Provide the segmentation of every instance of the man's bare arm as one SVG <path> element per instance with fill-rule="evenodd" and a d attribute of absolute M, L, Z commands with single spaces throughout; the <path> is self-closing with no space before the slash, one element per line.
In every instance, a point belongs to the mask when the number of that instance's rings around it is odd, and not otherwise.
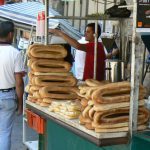
<path fill-rule="evenodd" d="M 72 38 L 60 30 L 54 29 L 49 29 L 49 32 L 54 34 L 55 35 L 62 37 L 63 39 L 73 47 L 77 49 L 82 51 L 86 51 L 86 47 L 85 44 L 81 44 L 76 40 Z"/>
<path fill-rule="evenodd" d="M 18 102 L 18 115 L 22 114 L 23 108 L 23 100 L 24 86 L 23 78 L 22 73 L 15 73 L 16 87 L 16 91 Z"/>

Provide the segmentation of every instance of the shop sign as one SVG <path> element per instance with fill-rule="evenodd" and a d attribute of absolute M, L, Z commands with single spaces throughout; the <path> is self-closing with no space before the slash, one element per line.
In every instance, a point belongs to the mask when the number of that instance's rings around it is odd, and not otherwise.
<path fill-rule="evenodd" d="M 45 11 L 40 11 L 42 12 L 38 12 L 36 26 L 36 36 L 44 36 L 45 34 Z"/>
<path fill-rule="evenodd" d="M 137 0 L 137 28 L 150 28 L 150 0 Z"/>

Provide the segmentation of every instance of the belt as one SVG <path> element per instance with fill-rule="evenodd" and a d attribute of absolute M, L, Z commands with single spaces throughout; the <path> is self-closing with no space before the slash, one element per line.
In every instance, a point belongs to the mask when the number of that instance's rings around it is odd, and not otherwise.
<path fill-rule="evenodd" d="M 0 91 L 4 92 L 8 92 L 12 90 L 15 90 L 15 87 L 11 87 L 13 88 L 4 89 L 0 89 Z"/>

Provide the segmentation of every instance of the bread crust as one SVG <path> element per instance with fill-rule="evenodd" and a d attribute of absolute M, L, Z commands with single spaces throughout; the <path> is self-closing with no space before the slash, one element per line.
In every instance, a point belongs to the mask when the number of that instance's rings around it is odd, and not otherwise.
<path fill-rule="evenodd" d="M 36 60 L 33 62 L 32 63 L 30 67 L 31 67 L 31 68 L 34 72 L 49 73 L 62 73 L 69 72 L 71 68 L 71 65 L 67 62 L 59 60 L 53 60 L 43 59 L 39 59 L 37 60 Z"/>
<path fill-rule="evenodd" d="M 73 91 L 75 90 L 74 88 L 76 87 L 59 87 L 55 86 L 57 87 L 46 86 L 46 87 L 41 88 L 39 91 L 42 98 L 49 98 L 61 100 L 73 100 L 77 98 L 77 94 Z"/>
<path fill-rule="evenodd" d="M 67 52 L 65 48 L 63 46 L 59 45 L 48 45 L 38 44 L 34 44 L 30 46 L 28 50 L 28 56 L 31 57 L 31 56 L 37 58 L 44 58 L 48 59 L 46 58 L 52 59 L 65 58 L 67 56 Z"/>
<path fill-rule="evenodd" d="M 34 78 L 33 80 L 35 81 L 33 81 L 35 85 L 40 86 L 53 86 L 51 87 L 56 86 L 75 86 L 77 82 L 77 79 L 72 76 L 62 76 L 50 75 L 48 76 L 36 76 L 32 78 Z"/>

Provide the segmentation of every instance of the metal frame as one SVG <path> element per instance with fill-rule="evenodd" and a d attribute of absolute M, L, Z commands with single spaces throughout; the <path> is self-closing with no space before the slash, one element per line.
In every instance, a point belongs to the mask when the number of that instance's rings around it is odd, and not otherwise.
<path fill-rule="evenodd" d="M 23 134 L 22 141 L 25 146 L 30 150 L 37 150 L 38 148 L 38 140 L 36 141 L 27 141 L 26 137 L 27 138 L 26 130 L 27 132 L 26 128 L 27 130 L 27 123 L 26 125 L 27 121 L 27 118 L 25 118 L 25 114 L 26 104 L 25 102 L 27 97 L 26 96 L 24 92 L 23 99 Z M 29 38 L 29 44 L 33 35 L 34 30 L 34 26 L 31 26 L 31 28 Z M 24 61 L 24 68 L 27 68 L 27 49 L 26 51 Z M 27 79 L 26 77 L 25 79 Z"/>
<path fill-rule="evenodd" d="M 135 0 L 133 0 L 133 26 L 132 33 L 133 31 L 132 38 L 132 48 L 131 69 L 131 90 L 130 107 L 130 117 L 129 126 L 130 130 L 129 130 L 131 138 L 132 136 L 134 134 L 132 133 L 137 131 L 137 122 L 138 108 L 138 104 L 139 86 L 139 72 L 137 68 L 138 68 L 136 64 L 137 57 L 135 52 L 136 44 L 136 24 L 137 6 L 137 1 Z M 72 16 L 60 17 L 62 16 L 49 17 L 47 13 L 46 14 L 45 38 L 46 40 L 45 44 L 48 44 L 47 40 L 48 36 L 47 34 L 48 28 L 47 24 L 48 18 L 52 18 L 67 19 L 71 19 L 88 20 L 96 20 L 96 26 L 97 24 L 97 20 L 103 19 L 101 18 L 96 18 L 96 17 L 93 19 L 93 17 L 78 17 Z M 95 57 L 94 65 L 94 79 L 96 76 L 95 72 L 96 70 L 96 61 L 97 47 L 97 38 L 95 35 L 95 54 L 94 59 Z M 45 7 L 46 13 L 48 9 L 47 5 L 48 3 L 48 0 L 46 0 L 46 4 Z M 105 9 L 106 7 L 107 1 L 105 0 Z M 96 12 L 98 11 L 97 7 L 96 9 L 95 8 Z M 103 20 L 105 20 L 104 17 Z M 116 2 L 115 0 L 113 1 Z M 97 3 L 98 5 L 98 0 Z M 110 20 L 109 18 L 108 20 Z"/>
<path fill-rule="evenodd" d="M 137 1 L 135 0 L 133 0 L 133 21 L 132 38 L 132 44 L 131 61 L 131 89 L 130 106 L 130 113 L 129 126 L 129 130 L 131 138 L 132 138 L 133 133 L 137 131 L 137 125 L 138 109 L 138 105 L 139 89 L 139 85 L 140 83 L 139 78 L 140 72 L 139 68 L 136 63 L 138 58 L 137 59 L 136 50 L 136 25 L 137 17 L 136 19 L 137 13 Z"/>

